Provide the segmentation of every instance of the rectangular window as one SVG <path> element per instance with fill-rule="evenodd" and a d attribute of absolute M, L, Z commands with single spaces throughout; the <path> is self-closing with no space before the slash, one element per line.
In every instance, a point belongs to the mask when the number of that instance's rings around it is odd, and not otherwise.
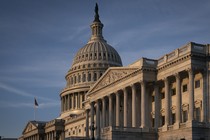
<path fill-rule="evenodd" d="M 165 92 L 161 93 L 161 99 L 164 99 L 165 97 L 165 93 L 163 93 Z"/>
<path fill-rule="evenodd" d="M 155 100 L 155 96 L 152 96 L 152 102 L 156 101 Z"/>
<path fill-rule="evenodd" d="M 155 125 L 155 120 L 156 119 L 152 118 L 152 127 L 156 126 Z"/>
<path fill-rule="evenodd" d="M 183 111 L 183 122 L 186 122 L 188 119 L 188 112 L 187 111 Z"/>
<path fill-rule="evenodd" d="M 181 91 L 186 92 L 187 90 L 187 84 L 186 84 L 184 85 L 183 86 L 183 90 Z"/>
<path fill-rule="evenodd" d="M 165 123 L 165 116 L 162 116 L 161 119 L 161 121 L 162 127 Z"/>
<path fill-rule="evenodd" d="M 171 90 L 171 96 L 177 95 L 176 94 L 176 89 L 174 88 L 172 89 Z"/>
<path fill-rule="evenodd" d="M 195 88 L 200 88 L 200 80 L 196 80 L 195 83 Z"/>
<path fill-rule="evenodd" d="M 173 113 L 172 116 L 172 124 L 174 124 L 176 119 L 175 113 Z"/>
<path fill-rule="evenodd" d="M 200 108 L 195 108 L 195 113 L 194 111 L 195 115 L 194 113 L 195 119 L 196 121 L 200 122 L 201 119 L 200 114 Z"/>

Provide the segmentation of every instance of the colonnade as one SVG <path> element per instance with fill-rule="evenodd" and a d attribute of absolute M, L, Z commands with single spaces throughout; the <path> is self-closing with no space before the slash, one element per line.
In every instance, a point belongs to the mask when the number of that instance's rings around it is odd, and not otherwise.
<path fill-rule="evenodd" d="M 141 95 L 142 97 L 137 101 L 136 96 L 137 92 L 136 85 L 137 83 L 123 89 L 114 93 L 108 95 L 102 98 L 95 101 L 91 102 L 91 106 L 90 110 L 91 114 L 91 121 L 90 123 L 88 117 L 86 117 L 86 126 L 88 126 L 94 122 L 94 115 L 96 115 L 96 121 L 94 124 L 96 128 L 96 137 L 99 137 L 100 133 L 100 128 L 103 128 L 108 126 L 125 127 L 137 127 L 148 128 L 148 125 L 146 115 L 146 108 L 147 104 L 146 99 L 146 84 L 143 80 L 140 84 L 142 90 L 141 91 Z M 140 109 L 143 117 L 142 116 L 141 121 L 138 121 L 138 122 L 142 122 L 140 126 L 139 123 L 137 123 L 137 113 L 140 113 Z M 142 102 L 141 109 L 140 107 L 138 112 L 137 110 L 137 102 Z M 89 136 L 89 130 L 86 129 L 86 136 Z M 132 92 L 132 95 L 130 96 L 129 92 Z M 94 110 L 96 110 L 96 114 L 94 114 Z M 93 133 L 91 130 L 91 135 L 92 137 Z M 87 116 L 89 110 L 85 110 L 87 111 Z M 132 114 L 128 113 L 131 112 Z"/>
<path fill-rule="evenodd" d="M 23 139 L 26 140 L 43 140 L 40 136 L 39 134 L 35 134 L 37 135 L 33 135 L 29 137 Z"/>
<path fill-rule="evenodd" d="M 56 131 L 51 131 L 45 134 L 46 136 L 46 140 L 52 140 L 56 139 Z"/>
<path fill-rule="evenodd" d="M 182 83 L 180 72 L 173 75 L 166 77 L 159 81 L 155 82 L 150 82 L 142 81 L 134 83 L 124 88 L 113 93 L 109 93 L 103 97 L 91 102 L 91 123 L 94 122 L 94 115 L 96 115 L 96 120 L 95 124 L 96 128 L 96 134 L 99 138 L 100 134 L 100 128 L 103 128 L 107 126 L 125 127 L 141 128 L 147 130 L 152 127 L 151 124 L 151 113 L 152 109 L 147 108 L 152 102 L 151 97 L 152 99 L 152 94 L 150 93 L 151 89 L 148 89 L 148 86 L 152 84 L 153 88 L 152 88 L 152 92 L 154 92 L 155 97 L 154 98 L 155 105 L 154 110 L 155 114 L 154 119 L 154 129 L 160 127 L 160 110 L 164 108 L 165 114 L 164 126 L 168 131 L 168 126 L 173 124 L 170 123 L 171 117 L 171 104 L 170 81 L 171 77 L 174 77 L 176 84 L 176 99 L 175 116 L 176 114 L 175 121 L 175 125 L 179 128 L 180 123 L 182 123 L 182 93 L 181 89 Z M 193 70 L 189 68 L 189 70 L 183 72 L 188 74 L 188 104 L 189 108 L 188 113 L 188 122 L 192 122 L 194 119 L 194 110 L 195 106 L 194 99 L 194 78 L 195 74 Z M 165 104 L 161 109 L 160 103 L 161 105 L 160 92 L 160 82 L 164 83 L 165 96 L 164 101 L 165 99 Z M 201 120 L 202 122 L 206 120 L 206 106 L 203 106 L 202 109 Z M 203 88 L 207 87 L 206 86 L 205 76 L 203 76 Z M 205 93 L 202 98 L 202 101 L 204 105 L 206 104 Z M 86 126 L 90 125 L 88 120 L 87 122 L 88 117 L 86 117 Z M 85 134 L 89 134 L 88 129 Z M 96 114 L 94 114 L 94 110 L 96 110 Z"/>
<path fill-rule="evenodd" d="M 61 97 L 61 111 L 63 112 L 74 109 L 81 109 L 82 107 L 82 102 L 84 101 L 85 97 L 85 92 L 76 92 L 74 93 L 68 94 L 64 96 Z"/>

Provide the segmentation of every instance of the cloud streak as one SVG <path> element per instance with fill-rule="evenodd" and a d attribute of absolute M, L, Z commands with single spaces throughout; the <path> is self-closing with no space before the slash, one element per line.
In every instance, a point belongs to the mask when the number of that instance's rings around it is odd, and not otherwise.
<path fill-rule="evenodd" d="M 32 102 L 28 103 L 30 102 L 9 102 L 1 101 L 0 103 L 0 107 L 3 108 L 7 107 L 18 108 L 34 108 L 34 103 Z M 43 109 L 57 107 L 61 106 L 60 105 L 59 101 L 52 101 L 54 102 L 50 101 L 52 102 L 47 102 L 39 103 L 39 104 L 38 108 Z"/>
<path fill-rule="evenodd" d="M 0 85 L 0 89 L 2 89 L 14 94 L 25 97 L 32 98 L 36 97 L 37 98 L 41 99 L 45 101 L 56 101 L 56 100 L 44 97 L 38 96 L 38 97 L 34 95 L 19 89 L 5 84 L 1 82 Z"/>

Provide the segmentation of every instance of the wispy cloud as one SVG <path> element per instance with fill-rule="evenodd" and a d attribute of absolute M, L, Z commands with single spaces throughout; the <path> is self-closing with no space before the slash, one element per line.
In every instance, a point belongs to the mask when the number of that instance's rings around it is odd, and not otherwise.
<path fill-rule="evenodd" d="M 19 89 L 15 87 L 13 87 L 9 85 L 5 84 L 1 82 L 0 85 L 0 89 L 3 90 L 4 90 L 12 94 L 15 94 L 23 97 L 30 98 L 31 98 L 29 103 L 28 101 L 30 100 L 28 100 L 23 102 L 21 101 L 0 101 L 0 106 L 1 108 L 5 107 L 20 108 L 25 108 L 23 107 L 29 108 L 33 108 L 34 106 L 34 102 L 33 102 L 34 97 L 36 97 L 38 101 L 39 107 L 39 108 L 43 109 L 45 108 L 58 107 L 60 104 L 59 100 L 52 99 L 40 96 L 35 95 Z"/>
<path fill-rule="evenodd" d="M 0 85 L 0 89 L 2 89 L 8 91 L 10 93 L 25 97 L 32 98 L 36 97 L 37 98 L 47 101 L 56 101 L 56 100 L 44 97 L 33 95 L 35 94 L 31 94 L 27 92 L 11 86 L 9 85 L 7 85 L 1 82 Z"/>
<path fill-rule="evenodd" d="M 15 108 L 34 108 L 34 103 L 32 102 L 9 102 L 1 101 L 0 104 L 0 108 L 10 107 Z M 54 102 L 50 101 L 52 102 L 47 102 L 39 103 L 39 104 L 38 108 L 42 109 L 49 108 L 58 107 L 60 106 L 60 102 L 58 101 L 52 101 Z"/>
<path fill-rule="evenodd" d="M 86 34 L 82 34 L 87 30 L 89 29 L 87 25 L 81 25 L 80 27 L 76 26 L 78 27 L 72 29 L 72 31 L 69 31 L 70 34 L 60 39 L 62 42 L 70 41 L 76 39 L 78 39 L 80 37 L 85 37 L 83 36 L 88 34 L 84 33 Z"/>

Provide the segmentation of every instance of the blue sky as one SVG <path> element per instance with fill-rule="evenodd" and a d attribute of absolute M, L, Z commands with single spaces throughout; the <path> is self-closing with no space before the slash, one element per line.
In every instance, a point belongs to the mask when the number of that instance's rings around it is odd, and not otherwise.
<path fill-rule="evenodd" d="M 210 43 L 210 1 L 208 0 L 147 0 L 134 0 L 130 1 L 124 0 L 94 0 L 33 0 L 1 0 L 0 3 L 0 113 L 0 136 L 9 137 L 19 137 L 28 121 L 34 119 L 34 97 L 36 97 L 39 104 L 37 111 L 37 119 L 47 121 L 58 117 L 60 113 L 60 100 L 59 96 L 60 92 L 65 86 L 65 75 L 71 66 L 72 60 L 76 52 L 87 43 L 91 35 L 90 26 L 94 18 L 94 12 L 95 2 L 99 2 L 99 12 L 101 21 L 104 25 L 103 34 L 108 43 L 114 47 L 121 56 L 124 65 L 127 65 L 142 57 L 157 59 L 163 55 L 172 51 L 175 49 L 184 45 L 191 41 L 206 44 Z"/>

